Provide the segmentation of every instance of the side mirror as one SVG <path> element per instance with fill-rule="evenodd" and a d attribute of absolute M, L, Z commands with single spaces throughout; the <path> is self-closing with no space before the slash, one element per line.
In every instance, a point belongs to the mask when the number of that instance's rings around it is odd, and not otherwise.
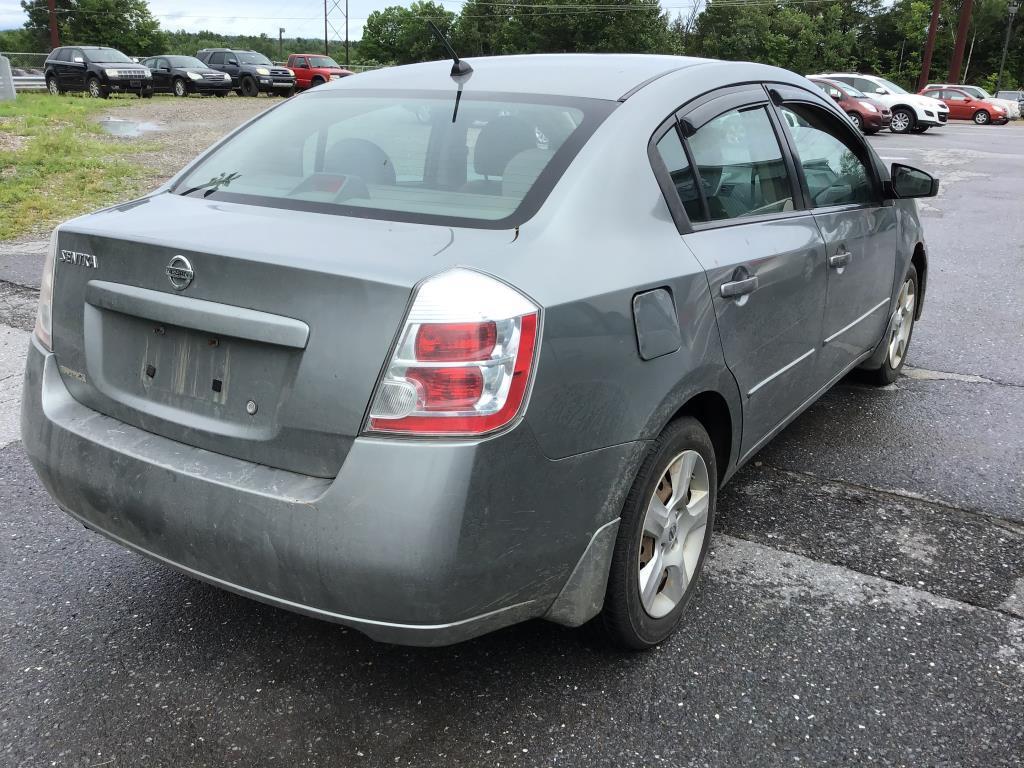
<path fill-rule="evenodd" d="M 886 184 L 886 196 L 891 199 L 905 199 L 929 197 L 933 197 L 937 195 L 939 187 L 939 180 L 922 170 L 898 163 L 893 163 L 891 167 L 891 179 Z"/>
<path fill-rule="evenodd" d="M 885 89 L 881 87 L 877 87 L 874 92 L 881 95 L 886 95 L 886 93 Z"/>

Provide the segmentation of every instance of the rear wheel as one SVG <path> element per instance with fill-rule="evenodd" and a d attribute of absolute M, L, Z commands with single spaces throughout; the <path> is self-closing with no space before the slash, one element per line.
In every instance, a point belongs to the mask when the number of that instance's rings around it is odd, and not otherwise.
<path fill-rule="evenodd" d="M 98 78 L 94 76 L 89 78 L 87 85 L 87 89 L 90 96 L 94 98 L 106 98 L 107 96 L 106 92 L 104 91 Z"/>
<path fill-rule="evenodd" d="M 886 342 L 886 355 L 881 367 L 870 374 L 875 384 L 884 386 L 895 382 L 905 362 L 907 353 L 912 336 L 918 297 L 918 275 L 915 267 L 910 265 L 897 298 L 896 310 L 897 316 L 890 329 Z"/>
<path fill-rule="evenodd" d="M 248 97 L 257 97 L 259 94 L 259 88 L 256 80 L 251 77 L 245 77 L 241 83 L 241 95 Z"/>
<path fill-rule="evenodd" d="M 916 121 L 914 115 L 909 109 L 903 108 L 897 108 L 892 111 L 892 116 L 890 126 L 890 130 L 895 133 L 908 133 L 913 127 Z"/>
<path fill-rule="evenodd" d="M 986 125 L 991 121 L 991 117 L 987 111 L 983 110 L 979 110 L 973 115 L 973 119 L 976 124 L 981 125 Z"/>
<path fill-rule="evenodd" d="M 183 97 L 187 96 L 187 87 L 184 81 L 180 78 L 175 78 L 173 85 L 173 92 L 176 97 Z"/>
<path fill-rule="evenodd" d="M 718 476 L 714 450 L 709 436 L 701 424 L 693 418 L 685 417 L 672 422 L 653 443 L 625 501 L 609 574 L 604 607 L 597 621 L 611 642 L 626 649 L 643 650 L 659 644 L 675 630 L 693 594 L 710 542 L 716 499 Z"/>
<path fill-rule="evenodd" d="M 847 113 L 849 118 L 858 130 L 862 132 L 864 131 L 864 126 L 862 117 L 857 113 L 852 111 Z"/>
<path fill-rule="evenodd" d="M 64 91 L 60 89 L 58 82 L 55 76 L 51 75 L 46 78 L 47 89 L 51 95 L 63 95 Z"/>
<path fill-rule="evenodd" d="M 227 93 L 225 92 L 215 92 L 214 96 L 219 97 L 226 97 Z"/>

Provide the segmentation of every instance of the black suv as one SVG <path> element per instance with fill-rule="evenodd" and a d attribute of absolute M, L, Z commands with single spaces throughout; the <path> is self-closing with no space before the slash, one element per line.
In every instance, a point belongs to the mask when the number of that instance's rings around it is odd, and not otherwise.
<path fill-rule="evenodd" d="M 149 69 L 138 64 L 121 52 L 113 48 L 96 46 L 68 46 L 54 49 L 47 58 L 44 67 L 44 75 L 49 93 L 56 95 L 71 91 L 86 91 L 94 98 L 105 98 L 111 93 L 134 93 L 142 97 L 151 97 L 153 93 L 152 76 Z"/>
<path fill-rule="evenodd" d="M 234 88 L 239 95 L 256 97 L 261 92 L 283 96 L 290 96 L 295 90 L 295 77 L 293 71 L 285 67 L 275 65 L 264 55 L 256 51 L 238 50 L 223 48 L 200 49 L 196 57 L 209 67 L 231 75 Z"/>

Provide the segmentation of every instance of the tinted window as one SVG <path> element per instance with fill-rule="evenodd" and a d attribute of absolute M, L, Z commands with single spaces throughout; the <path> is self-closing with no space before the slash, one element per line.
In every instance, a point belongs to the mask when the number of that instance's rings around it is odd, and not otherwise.
<path fill-rule="evenodd" d="M 169 62 L 170 66 L 186 68 L 204 68 L 205 66 L 199 59 L 187 56 L 172 56 L 162 60 L 162 61 Z"/>
<path fill-rule="evenodd" d="M 545 98 L 524 96 L 516 100 L 464 93 L 453 121 L 455 103 L 449 94 L 435 96 L 369 95 L 343 91 L 315 93 L 283 104 L 248 126 L 189 173 L 175 190 L 181 192 L 227 174 L 232 181 L 210 195 L 248 203 L 358 215 L 371 211 L 374 218 L 432 221 L 504 221 L 514 215 L 552 161 L 562 153 L 567 161 L 611 107 L 610 103 L 567 98 L 563 104 Z M 545 177 L 538 194 L 545 194 L 556 179 Z M 284 139 L 296 152 L 281 152 Z"/>
<path fill-rule="evenodd" d="M 666 133 L 657 143 L 657 150 L 669 173 L 676 191 L 691 221 L 706 221 L 699 193 L 692 170 L 686 156 L 677 131 L 673 128 Z"/>
<path fill-rule="evenodd" d="M 215 52 L 210 55 L 209 62 L 212 65 L 224 65 L 225 55 L 223 52 Z"/>
<path fill-rule="evenodd" d="M 712 120 L 701 128 L 688 141 L 706 199 L 711 219 L 725 219 L 781 212 L 792 208 L 792 186 L 777 138 L 765 108 L 759 108 L 730 111 Z"/>
<path fill-rule="evenodd" d="M 830 115 L 818 109 L 801 105 L 793 105 L 782 108 L 805 176 L 813 207 L 822 207 L 849 204 L 863 204 L 873 201 L 873 196 L 870 172 L 864 163 L 842 137 L 845 132 L 842 126 Z"/>
<path fill-rule="evenodd" d="M 71 49 L 65 48 L 59 50 L 54 58 L 60 61 L 67 62 L 71 61 Z"/>
<path fill-rule="evenodd" d="M 853 78 L 852 84 L 861 91 L 867 94 L 876 94 L 879 87 L 877 83 L 861 78 Z"/>

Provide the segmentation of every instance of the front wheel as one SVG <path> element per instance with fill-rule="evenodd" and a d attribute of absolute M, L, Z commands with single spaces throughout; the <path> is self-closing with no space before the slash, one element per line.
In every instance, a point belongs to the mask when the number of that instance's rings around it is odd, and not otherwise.
<path fill-rule="evenodd" d="M 183 97 L 187 96 L 187 88 L 185 82 L 179 78 L 175 78 L 173 85 L 173 92 L 176 97 Z"/>
<path fill-rule="evenodd" d="M 890 130 L 895 133 L 909 133 L 916 121 L 914 115 L 910 110 L 903 108 L 898 108 L 893 110 L 890 126 Z"/>
<path fill-rule="evenodd" d="M 926 125 L 921 125 L 919 124 L 914 126 L 911 130 L 912 133 L 917 134 L 922 134 L 926 132 L 930 127 Z"/>
<path fill-rule="evenodd" d="M 89 95 L 93 98 L 106 98 L 107 96 L 102 87 L 98 78 L 94 77 L 91 77 L 88 82 L 87 87 Z"/>
<path fill-rule="evenodd" d="M 241 85 L 241 95 L 248 97 L 257 97 L 259 94 L 259 88 L 256 80 L 248 76 L 247 78 L 243 79 Z"/>
<path fill-rule="evenodd" d="M 847 112 L 848 116 L 852 123 L 859 131 L 864 132 L 864 127 L 863 120 L 860 114 L 853 112 Z"/>
<path fill-rule="evenodd" d="M 693 595 L 710 543 L 716 500 L 718 477 L 714 448 L 706 431 L 696 419 L 684 417 L 669 424 L 652 444 L 624 504 L 610 570 L 604 606 L 597 622 L 612 643 L 625 649 L 641 650 L 650 648 L 664 641 L 676 628 Z"/>
<path fill-rule="evenodd" d="M 992 120 L 988 112 L 984 110 L 979 110 L 974 114 L 973 119 L 976 124 L 980 125 L 984 125 L 988 124 Z"/>
<path fill-rule="evenodd" d="M 63 95 L 64 91 L 60 89 L 58 82 L 55 76 L 52 75 L 46 78 L 47 91 L 52 95 Z"/>
<path fill-rule="evenodd" d="M 895 310 L 896 316 L 889 330 L 886 342 L 886 355 L 881 367 L 870 374 L 875 384 L 885 386 L 896 381 L 905 363 L 907 353 L 912 336 L 918 299 L 918 275 L 915 267 L 911 265 L 908 270 L 898 296 Z"/>

